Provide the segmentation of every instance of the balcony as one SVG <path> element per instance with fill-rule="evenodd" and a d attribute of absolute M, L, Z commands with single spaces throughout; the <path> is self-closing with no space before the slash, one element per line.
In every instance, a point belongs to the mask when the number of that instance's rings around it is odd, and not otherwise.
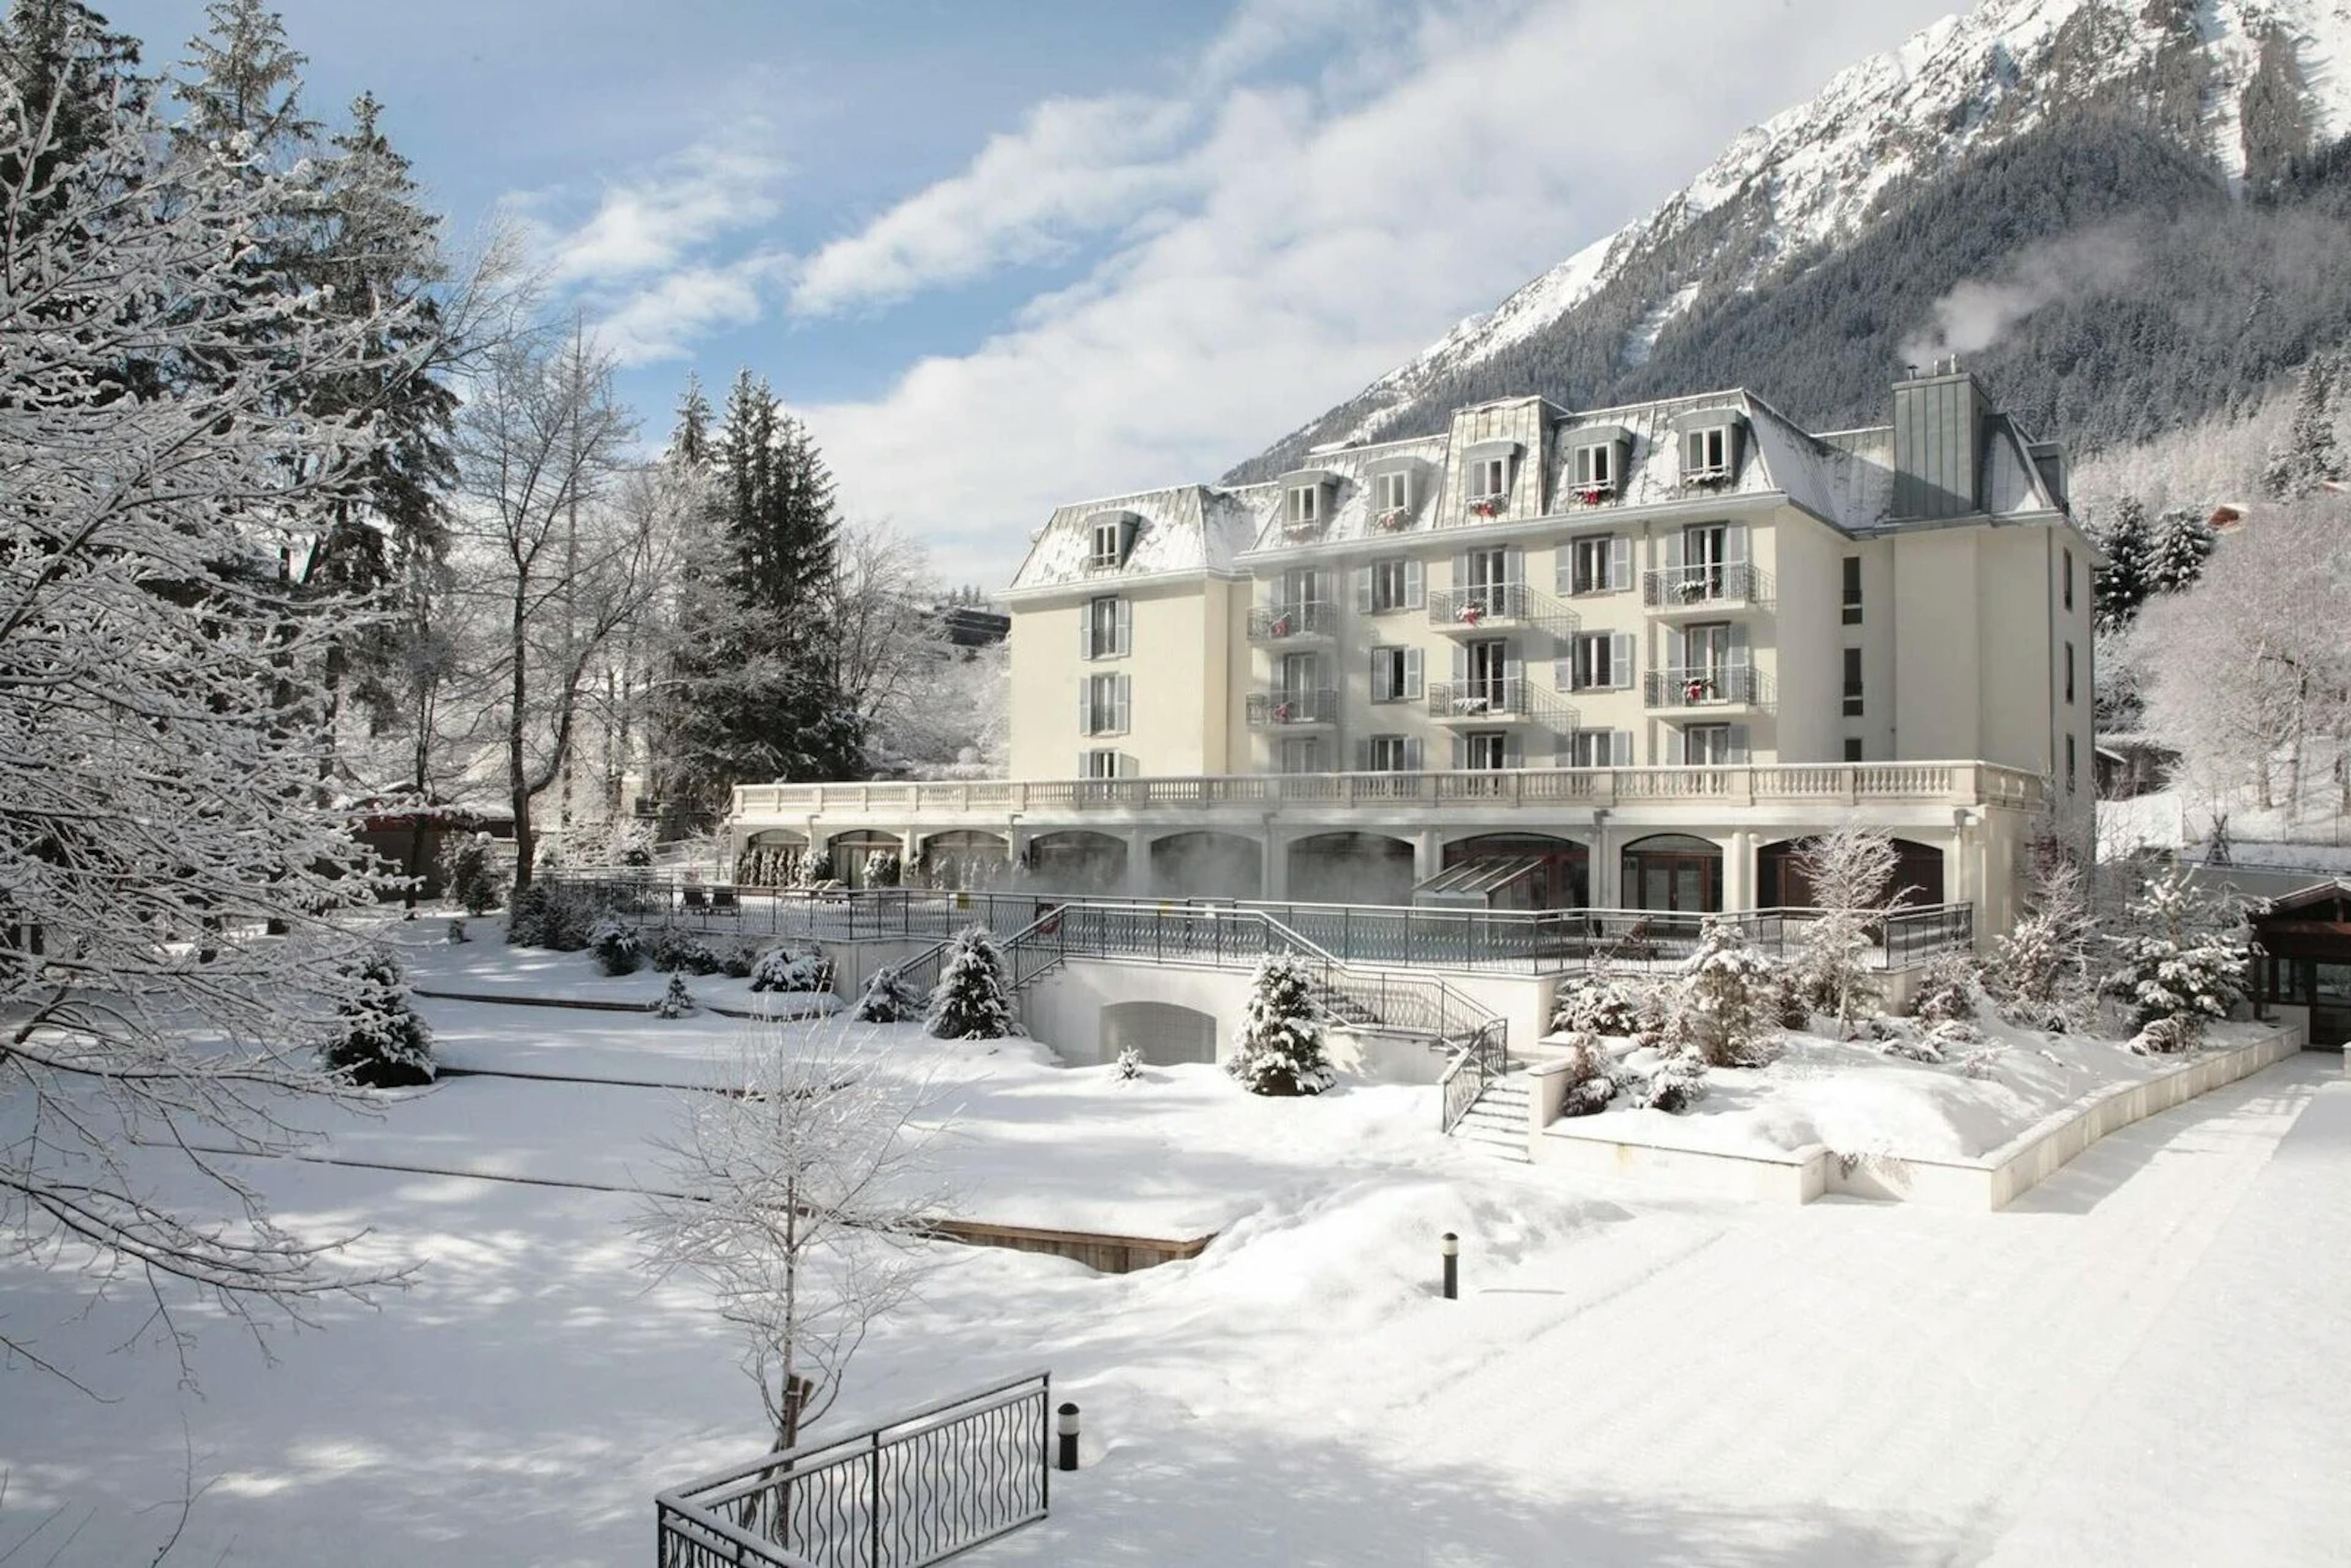
<path fill-rule="evenodd" d="M 1650 709 L 1752 711 L 1771 706 L 1770 683 L 1761 672 L 1749 664 L 1660 669 L 1647 673 L 1645 683 L 1645 706 Z"/>
<path fill-rule="evenodd" d="M 1253 643 L 1274 643 L 1330 639 L 1335 635 L 1338 623 L 1337 606 L 1326 601 L 1301 601 L 1292 603 L 1254 606 L 1248 612 L 1248 639 Z"/>
<path fill-rule="evenodd" d="M 1563 637 L 1575 632 L 1579 620 L 1573 611 L 1552 597 L 1518 582 L 1434 591 L 1427 595 L 1430 625 L 1451 634 L 1468 636 L 1512 630 L 1535 630 Z"/>
<path fill-rule="evenodd" d="M 1655 570 L 1644 573 L 1644 604 L 1654 613 L 1667 615 L 1687 612 L 1706 612 L 1759 606 L 1771 601 L 1772 587 L 1769 575 L 1745 562 L 1699 564 Z"/>
<path fill-rule="evenodd" d="M 1541 723 L 1565 729 L 1574 727 L 1576 712 L 1549 692 L 1521 678 L 1434 683 L 1428 687 L 1427 710 L 1430 716 L 1441 722 L 1484 726 L 1515 723 Z"/>
<path fill-rule="evenodd" d="M 1325 687 L 1293 691 L 1275 690 L 1249 694 L 1246 703 L 1247 722 L 1251 728 L 1281 728 L 1332 725 L 1337 722 L 1339 704 L 1336 689 Z"/>

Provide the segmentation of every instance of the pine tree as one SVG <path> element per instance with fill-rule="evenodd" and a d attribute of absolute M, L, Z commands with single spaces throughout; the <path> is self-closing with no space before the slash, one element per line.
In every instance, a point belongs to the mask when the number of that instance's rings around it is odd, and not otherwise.
<path fill-rule="evenodd" d="M 2295 412 L 2284 439 L 2273 452 L 2262 476 L 2263 488 L 2274 498 L 2290 499 L 2313 494 L 2330 482 L 2340 483 L 2345 477 L 2345 465 L 2335 436 L 2331 409 L 2336 368 L 2330 356 L 2314 354 L 2304 367 Z"/>
<path fill-rule="evenodd" d="M 435 1077 L 431 1032 L 411 1005 L 402 967 L 387 952 L 371 954 L 357 965 L 358 988 L 341 1007 L 340 1032 L 319 1050 L 320 1064 L 328 1071 L 370 1088 L 408 1087 L 430 1083 Z"/>
<path fill-rule="evenodd" d="M 2147 594 L 2183 592 L 2199 580 L 2217 541 L 2205 516 L 2194 508 L 2171 508 L 2161 515 L 2153 527 L 2145 568 Z"/>
<path fill-rule="evenodd" d="M 149 83 L 139 75 L 140 51 L 137 40 L 109 29 L 102 17 L 77 0 L 15 0 L 0 27 L 0 73 L 35 123 L 50 115 L 50 129 L 33 155 L 29 173 L 16 149 L 0 155 L 0 190 L 50 191 L 29 209 L 11 214 L 19 225 L 46 222 L 68 199 L 52 186 L 56 169 L 78 162 L 110 134 L 117 114 L 141 114 L 150 103 Z"/>
<path fill-rule="evenodd" d="M 885 964 L 878 967 L 869 977 L 851 1013 L 854 1022 L 895 1023 L 909 1020 L 923 1010 L 925 1003 L 917 992 L 906 982 L 897 966 Z"/>
<path fill-rule="evenodd" d="M 989 932 L 977 925 L 956 935 L 947 953 L 939 980 L 931 996 L 925 1027 L 929 1035 L 945 1040 L 993 1040 L 1018 1034 L 1003 955 Z"/>
<path fill-rule="evenodd" d="M 1336 1079 L 1326 1054 L 1323 1028 L 1313 1008 L 1306 967 L 1293 956 L 1276 954 L 1262 959 L 1258 965 L 1237 1051 L 1226 1064 L 1228 1072 L 1253 1093 L 1278 1096 L 1314 1095 L 1331 1087 Z"/>
<path fill-rule="evenodd" d="M 2154 541 L 2142 502 L 2137 497 L 2126 495 L 2116 499 L 2112 516 L 2096 528 L 2096 541 L 2108 560 L 2095 570 L 2095 623 L 2100 630 L 2116 630 L 2132 622 L 2149 591 L 2148 562 Z"/>
<path fill-rule="evenodd" d="M 1667 1023 L 1667 1043 L 1685 1050 L 1705 1066 L 1761 1066 L 1771 1060 L 1778 975 L 1775 966 L 1738 928 L 1710 918 L 1704 924 L 1698 946 L 1684 963 L 1671 998 Z"/>
<path fill-rule="evenodd" d="M 2126 906 L 2105 988 L 2130 1005 L 2140 1031 L 2134 1047 L 2152 1053 L 2191 1050 L 2209 1023 L 2222 1019 L 2241 993 L 2249 956 L 2243 915 L 2231 900 L 2200 891 L 2187 867 L 2148 879 Z"/>
<path fill-rule="evenodd" d="M 189 113 L 173 130 L 174 140 L 242 151 L 251 168 L 277 169 L 285 167 L 315 140 L 319 126 L 302 115 L 299 105 L 300 70 L 308 59 L 287 43 L 281 17 L 255 0 L 213 0 L 205 8 L 207 31 L 190 41 L 187 66 L 195 75 L 175 89 Z"/>

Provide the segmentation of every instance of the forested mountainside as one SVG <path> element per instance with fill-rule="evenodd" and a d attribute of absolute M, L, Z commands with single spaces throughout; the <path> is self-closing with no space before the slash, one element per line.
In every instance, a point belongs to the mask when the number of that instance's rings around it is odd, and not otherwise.
<path fill-rule="evenodd" d="M 1581 409 L 1743 383 L 1816 430 L 1883 421 L 1889 382 L 1906 363 L 1957 350 L 2032 428 L 2087 449 L 2135 442 L 2200 419 L 2254 407 L 2313 353 L 2351 335 L 2351 152 L 2331 139 L 2351 126 L 2351 11 L 2341 1 L 1996 0 L 1844 73 L 1816 99 L 1740 138 L 1715 165 L 1649 216 L 1580 254 L 1357 396 L 1232 471 L 1235 479 L 1276 473 L 1313 445 L 1431 431 L 1460 404 L 1533 391 Z"/>

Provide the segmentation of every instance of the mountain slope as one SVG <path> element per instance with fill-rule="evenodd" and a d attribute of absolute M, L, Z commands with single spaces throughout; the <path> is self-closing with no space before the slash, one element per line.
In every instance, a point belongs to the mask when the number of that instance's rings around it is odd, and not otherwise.
<path fill-rule="evenodd" d="M 2294 160 L 2351 127 L 2351 0 L 1991 0 L 1836 77 L 1818 98 L 1741 135 L 1698 179 L 1646 217 L 1573 256 L 1233 474 L 1238 479 L 1277 472 L 1311 446 L 1431 429 L 1459 403 L 1530 390 L 1583 407 L 1742 380 L 1817 425 L 1879 418 L 1884 385 L 1903 357 L 1958 346 L 1986 369 L 2014 346 L 1960 314 L 1950 339 L 1922 338 L 1942 294 L 1971 277 L 2042 295 L 2016 342 L 2077 329 L 2085 301 L 2185 308 L 2197 321 L 2155 330 L 2144 308 L 2132 329 L 2146 348 L 2128 373 L 2142 381 L 2158 352 L 2212 354 L 2229 337 L 2210 302 L 2179 291 L 2167 269 L 2178 256 L 2210 247 L 2202 234 L 2246 223 L 2262 255 L 2287 266 L 2314 225 L 2244 197 L 2279 192 L 2289 207 L 2309 194 Z M 2148 422 L 2194 416 L 2165 402 L 2084 428 L 2066 415 L 2107 400 L 2064 385 L 2043 350 L 2031 385 L 2001 384 L 2003 400 L 2081 440 L 2145 434 Z M 2248 284 L 2261 332 L 2289 340 L 2325 330 L 2333 298 L 2313 301 L 2289 275 L 2297 319 L 2268 302 L 2273 278 Z M 2047 254 L 2031 247 L 2087 234 L 2093 251 Z"/>

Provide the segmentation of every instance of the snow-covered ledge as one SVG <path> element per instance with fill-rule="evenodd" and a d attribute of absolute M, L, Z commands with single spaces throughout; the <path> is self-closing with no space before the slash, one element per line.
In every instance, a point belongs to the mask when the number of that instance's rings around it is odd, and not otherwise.
<path fill-rule="evenodd" d="M 1557 1119 L 1567 1083 L 1565 1061 L 1544 1062 L 1531 1069 L 1529 1152 L 1533 1161 L 1597 1175 L 1638 1179 L 1677 1191 L 1802 1205 L 1830 1192 L 1980 1211 L 2002 1209 L 2110 1133 L 2262 1070 L 2302 1050 L 2304 1027 L 2294 1023 L 2241 1045 L 2208 1051 L 2149 1080 L 2116 1084 L 2065 1108 L 1973 1160 L 1923 1160 L 1893 1155 L 1842 1155 L 1817 1143 L 1783 1153 L 1729 1153 L 1604 1134 L 1591 1125 L 1603 1118 Z"/>

